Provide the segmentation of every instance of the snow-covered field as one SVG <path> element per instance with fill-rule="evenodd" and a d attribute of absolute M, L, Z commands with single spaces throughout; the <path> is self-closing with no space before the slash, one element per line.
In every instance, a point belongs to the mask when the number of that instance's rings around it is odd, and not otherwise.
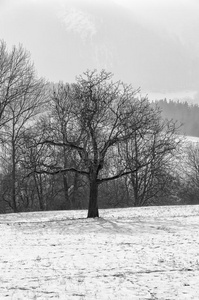
<path fill-rule="evenodd" d="M 185 137 L 187 141 L 195 144 L 199 143 L 199 137 L 187 136 Z"/>
<path fill-rule="evenodd" d="M 101 219 L 86 219 L 86 211 L 70 211 L 40 212 L 0 215 L 0 299 L 64 299 L 93 299 L 142 300 L 146 299 L 183 300 L 199 299 L 199 206 L 167 206 L 163 207 L 156 207 L 104 210 L 100 211 Z"/>

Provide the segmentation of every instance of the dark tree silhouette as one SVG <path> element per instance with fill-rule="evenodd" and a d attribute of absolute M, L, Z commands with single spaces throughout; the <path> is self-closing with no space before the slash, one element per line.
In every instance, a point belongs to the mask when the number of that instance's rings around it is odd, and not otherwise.
<path fill-rule="evenodd" d="M 142 166 L 138 165 L 135 170 L 130 169 L 126 163 L 122 162 L 119 170 L 110 169 L 108 176 L 103 177 L 103 170 L 108 160 L 114 159 L 113 154 L 115 152 L 115 158 L 118 157 L 119 145 L 124 144 L 125 142 L 134 138 L 134 134 L 139 131 L 141 134 L 150 129 L 157 118 L 155 110 L 151 108 L 147 98 L 140 97 L 139 90 L 133 89 L 131 85 L 127 85 L 119 81 L 115 83 L 111 81 L 112 74 L 108 73 L 103 70 L 99 74 L 95 71 L 87 71 L 81 76 L 77 78 L 77 83 L 72 85 L 65 85 L 60 83 L 53 91 L 51 97 L 57 108 L 60 112 L 65 113 L 64 136 L 64 140 L 57 135 L 52 120 L 50 134 L 42 143 L 48 144 L 57 147 L 68 147 L 78 154 L 79 166 L 71 166 L 66 168 L 55 166 L 37 169 L 36 172 L 46 172 L 52 174 L 69 171 L 78 173 L 87 176 L 89 183 L 90 191 L 89 198 L 88 217 L 98 217 L 98 188 L 103 182 L 113 180 L 136 171 L 136 170 Z"/>
<path fill-rule="evenodd" d="M 7 157 L 9 163 L 12 162 L 12 180 L 11 184 L 12 190 L 12 206 L 14 211 L 17 211 L 16 190 L 16 179 L 17 167 L 19 156 L 19 148 L 24 146 L 21 143 L 22 132 L 27 129 L 28 123 L 33 122 L 34 117 L 40 113 L 41 113 L 41 107 L 45 100 L 45 84 L 43 80 L 36 77 L 34 67 L 30 61 L 30 57 L 28 52 L 24 50 L 22 46 L 12 48 L 10 52 L 8 51 L 4 42 L 1 42 L 0 47 L 0 128 L 1 130 L 0 135 L 2 143 L 6 149 Z"/>

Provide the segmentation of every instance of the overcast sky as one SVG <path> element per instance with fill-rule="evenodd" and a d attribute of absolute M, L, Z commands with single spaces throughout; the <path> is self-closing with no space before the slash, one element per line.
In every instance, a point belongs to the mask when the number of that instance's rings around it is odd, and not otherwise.
<path fill-rule="evenodd" d="M 199 91 L 199 0 L 78 0 L 0 0 L 0 39 L 5 40 L 9 47 L 22 43 L 26 49 L 30 52 L 39 76 L 43 76 L 51 81 L 74 81 L 75 77 L 88 68 L 105 68 L 115 74 L 118 78 L 141 87 L 146 91 L 158 92 L 193 91 Z"/>

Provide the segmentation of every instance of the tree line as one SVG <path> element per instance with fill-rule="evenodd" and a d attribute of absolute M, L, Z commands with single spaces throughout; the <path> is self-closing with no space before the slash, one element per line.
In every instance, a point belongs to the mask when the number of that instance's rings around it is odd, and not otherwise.
<path fill-rule="evenodd" d="M 173 119 L 173 120 L 178 122 L 179 125 L 182 125 L 180 129 L 180 133 L 188 136 L 192 136 L 199 137 L 199 108 L 198 104 L 188 104 L 188 102 L 187 101 L 183 102 L 171 100 L 163 99 L 161 100 L 153 101 L 152 104 L 153 106 L 158 105 L 160 108 L 162 112 L 162 117 L 166 119 Z"/>
<path fill-rule="evenodd" d="M 121 81 L 114 82 L 112 74 L 104 70 L 99 72 L 88 70 L 78 77 L 73 84 L 60 82 L 54 84 L 50 84 L 37 76 L 29 54 L 22 46 L 14 47 L 9 51 L 5 42 L 0 42 L 0 159 L 1 163 L 0 174 L 0 212 L 66 209 L 83 209 L 88 208 L 88 217 L 99 217 L 99 208 L 168 204 L 175 204 L 186 195 L 180 195 L 179 187 L 185 179 L 180 177 L 178 170 L 182 140 L 179 134 L 179 129 L 175 121 L 163 118 L 159 107 L 150 103 L 147 98 L 140 95 L 140 90 L 126 84 Z"/>

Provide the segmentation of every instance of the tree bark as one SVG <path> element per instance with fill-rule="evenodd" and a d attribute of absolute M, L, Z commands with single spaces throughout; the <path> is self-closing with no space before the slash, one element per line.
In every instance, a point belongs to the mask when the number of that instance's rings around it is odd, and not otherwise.
<path fill-rule="evenodd" d="M 72 202 L 71 200 L 74 209 L 81 209 L 81 207 L 79 201 L 76 200 L 78 200 L 77 198 L 78 182 L 78 174 L 77 171 L 74 175 L 73 184 L 72 199 Z"/>
<path fill-rule="evenodd" d="M 94 218 L 99 217 L 98 204 L 98 187 L 97 178 L 95 177 L 90 180 L 90 192 L 89 199 L 88 216 L 86 217 L 90 218 Z"/>
<path fill-rule="evenodd" d="M 17 212 L 16 194 L 16 168 L 15 155 L 16 157 L 15 145 L 13 141 L 12 142 L 12 207 L 14 212 Z"/>
<path fill-rule="evenodd" d="M 41 174 L 40 174 L 37 182 L 37 177 L 35 173 L 34 175 L 34 179 L 36 187 L 37 193 L 39 204 L 39 209 L 42 211 L 46 210 L 45 209 L 44 203 L 43 200 L 43 196 L 42 181 Z"/>
<path fill-rule="evenodd" d="M 66 175 L 67 174 L 63 174 L 63 178 L 64 192 L 65 200 L 65 204 L 64 206 L 66 210 L 68 210 L 72 209 L 72 206 L 68 192 L 69 187 L 68 186 L 68 181 Z"/>

